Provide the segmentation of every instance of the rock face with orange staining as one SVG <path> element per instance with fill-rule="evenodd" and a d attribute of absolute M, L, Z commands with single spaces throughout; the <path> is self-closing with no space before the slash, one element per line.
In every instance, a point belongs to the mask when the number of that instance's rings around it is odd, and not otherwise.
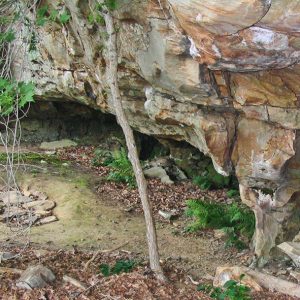
<path fill-rule="evenodd" d="M 242 200 L 254 209 L 257 220 L 257 228 L 255 236 L 255 252 L 263 260 L 268 258 L 271 248 L 278 243 L 293 238 L 300 226 L 299 214 L 300 186 L 300 5 L 298 0 L 236 0 L 216 1 L 184 0 L 138 1 L 124 0 L 115 12 L 119 54 L 119 80 L 124 108 L 134 129 L 158 138 L 185 140 L 212 158 L 216 170 L 223 175 L 235 172 L 239 180 Z M 37 29 L 37 50 L 28 57 L 26 78 L 33 78 L 37 82 L 38 100 L 76 101 L 109 113 L 114 113 L 106 78 L 107 53 L 105 45 L 105 26 L 89 20 L 89 14 L 94 13 L 95 1 L 75 0 L 48 1 L 48 5 L 60 10 L 67 9 L 71 15 L 70 21 L 64 25 L 51 22 Z M 18 72 L 18 58 L 15 62 L 15 72 Z"/>

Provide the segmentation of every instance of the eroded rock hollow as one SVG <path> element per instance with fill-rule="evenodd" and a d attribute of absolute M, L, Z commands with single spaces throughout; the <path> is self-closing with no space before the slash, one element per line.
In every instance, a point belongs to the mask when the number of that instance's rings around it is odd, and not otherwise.
<path fill-rule="evenodd" d="M 224 1 L 208 0 L 204 2 L 199 0 L 121 0 L 115 15 L 118 38 L 119 60 L 119 80 L 125 109 L 132 127 L 140 132 L 160 138 L 186 141 L 211 157 L 217 171 L 225 176 L 234 171 L 239 180 L 242 200 L 254 210 L 256 216 L 255 253 L 261 260 L 268 259 L 271 249 L 279 242 L 293 239 L 299 230 L 300 223 L 300 63 L 300 3 L 296 0 L 228 0 Z M 106 79 L 107 54 L 105 44 L 105 28 L 88 17 L 95 12 L 95 1 L 91 0 L 48 1 L 48 5 L 58 10 L 65 9 L 72 15 L 70 21 L 63 25 L 51 21 L 36 29 L 36 49 L 30 53 L 26 62 L 26 79 L 33 79 L 37 84 L 37 100 L 66 101 L 75 101 L 107 113 L 114 113 L 111 98 Z M 15 73 L 18 74 L 19 61 L 15 61 Z"/>

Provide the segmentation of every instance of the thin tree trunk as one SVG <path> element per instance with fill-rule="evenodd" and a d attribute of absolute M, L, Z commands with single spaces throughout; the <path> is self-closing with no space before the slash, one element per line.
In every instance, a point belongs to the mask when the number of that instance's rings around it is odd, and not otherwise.
<path fill-rule="evenodd" d="M 116 33 L 111 13 L 108 11 L 104 13 L 106 28 L 108 35 L 107 49 L 109 61 L 108 68 L 108 80 L 113 100 L 116 116 L 125 136 L 129 158 L 133 167 L 134 172 L 138 187 L 139 195 L 142 203 L 146 225 L 149 254 L 150 266 L 158 279 L 166 281 L 166 277 L 164 275 L 160 264 L 159 257 L 156 232 L 152 211 L 148 197 L 147 185 L 140 162 L 133 133 L 123 109 L 121 99 L 118 83 L 117 72 L 118 65 L 117 42 Z"/>

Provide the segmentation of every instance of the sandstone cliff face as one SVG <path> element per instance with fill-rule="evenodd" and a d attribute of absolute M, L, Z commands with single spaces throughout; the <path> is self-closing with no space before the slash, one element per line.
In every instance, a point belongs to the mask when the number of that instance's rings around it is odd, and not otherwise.
<path fill-rule="evenodd" d="M 135 0 L 123 0 L 115 14 L 119 48 L 119 77 L 123 100 L 123 104 L 132 126 L 141 132 L 161 138 L 187 141 L 212 158 L 216 170 L 223 175 L 235 172 L 239 180 L 242 200 L 254 209 L 257 219 L 257 228 L 255 236 L 256 255 L 267 259 L 271 249 L 277 242 L 293 237 L 300 226 L 299 216 L 300 166 L 300 63 L 300 5 L 298 0 L 208 0 L 204 2 L 199 0 Z M 94 9 L 94 0 L 66 0 L 62 1 L 48 1 L 51 6 L 68 9 L 72 17 L 69 23 L 63 26 L 51 22 L 37 29 L 38 44 L 37 49 L 28 59 L 26 76 L 35 80 L 38 86 L 38 100 L 76 101 L 109 113 L 114 113 L 106 80 L 107 56 L 105 46 L 105 29 L 98 24 L 88 24 L 88 16 Z M 266 188 L 272 192 L 265 196 Z"/>

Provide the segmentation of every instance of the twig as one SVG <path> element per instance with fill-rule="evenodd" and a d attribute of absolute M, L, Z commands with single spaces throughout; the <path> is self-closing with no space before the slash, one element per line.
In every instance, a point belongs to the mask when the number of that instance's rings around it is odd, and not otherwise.
<path fill-rule="evenodd" d="M 199 285 L 199 282 L 194 280 L 190 275 L 187 275 L 187 276 L 190 280 L 192 284 L 197 285 Z"/>
<path fill-rule="evenodd" d="M 0 273 L 5 273 L 18 274 L 22 274 L 24 271 L 23 270 L 14 268 L 0 267 Z"/>
<path fill-rule="evenodd" d="M 96 251 L 91 259 L 86 263 L 84 267 L 84 271 L 86 271 L 89 266 L 91 262 L 93 262 L 100 253 L 109 253 L 115 251 L 124 246 L 128 244 L 130 242 L 128 241 L 114 248 L 107 250 L 100 250 Z"/>
<path fill-rule="evenodd" d="M 76 279 L 73 278 L 66 275 L 63 276 L 63 281 L 64 281 L 73 285 L 76 287 L 81 288 L 79 289 L 86 290 L 88 288 L 85 284 L 81 282 Z"/>

